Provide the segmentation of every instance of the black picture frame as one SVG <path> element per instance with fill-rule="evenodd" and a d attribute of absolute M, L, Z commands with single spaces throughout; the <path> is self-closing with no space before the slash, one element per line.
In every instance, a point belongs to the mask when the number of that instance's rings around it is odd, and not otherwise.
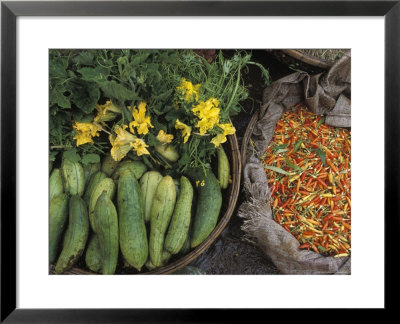
<path fill-rule="evenodd" d="M 400 66 L 400 1 L 260 1 L 72 1 L 1 1 L 1 8 L 1 238 L 1 322 L 10 323 L 80 323 L 99 322 L 103 323 L 148 322 L 232 322 L 245 310 L 230 310 L 214 309 L 211 316 L 201 310 L 187 309 L 138 309 L 16 309 L 16 189 L 16 81 L 16 43 L 17 39 L 16 20 L 18 16 L 380 16 L 385 18 L 385 153 L 385 194 L 384 202 L 385 222 L 385 309 L 392 309 L 396 300 L 388 297 L 398 286 L 395 269 L 387 264 L 390 255 L 397 253 L 395 244 L 388 244 L 388 240 L 394 237 L 399 237 L 399 156 Z"/>

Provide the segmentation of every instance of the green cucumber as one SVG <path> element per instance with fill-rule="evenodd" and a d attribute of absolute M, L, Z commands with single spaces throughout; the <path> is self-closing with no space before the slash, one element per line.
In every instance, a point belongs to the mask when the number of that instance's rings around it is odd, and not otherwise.
<path fill-rule="evenodd" d="M 97 185 L 94 189 L 91 195 L 89 205 L 89 218 L 91 227 L 95 233 L 96 231 L 97 233 L 94 210 L 98 199 L 103 192 L 104 191 L 106 191 L 108 197 L 112 200 L 114 196 L 116 190 L 116 186 L 114 182 L 111 178 L 103 178 Z"/>
<path fill-rule="evenodd" d="M 168 261 L 170 259 L 171 255 L 169 252 L 164 250 L 162 253 L 162 257 L 161 266 L 165 265 Z M 152 264 L 150 257 L 145 264 L 145 265 L 148 270 L 152 270 L 156 268 L 158 268 Z"/>
<path fill-rule="evenodd" d="M 156 189 L 163 177 L 158 171 L 147 171 L 140 179 L 140 185 L 143 203 L 144 203 L 144 207 L 145 221 L 146 223 L 150 221 L 150 212 L 152 203 Z"/>
<path fill-rule="evenodd" d="M 230 178 L 230 166 L 228 158 L 221 144 L 218 148 L 218 178 L 220 186 L 222 189 L 226 189 L 228 187 Z"/>
<path fill-rule="evenodd" d="M 54 168 L 52 172 L 49 181 L 49 191 L 50 201 L 55 197 L 63 193 L 64 191 L 63 179 L 62 177 L 61 170 L 57 168 Z"/>
<path fill-rule="evenodd" d="M 101 163 L 101 171 L 105 173 L 108 176 L 106 177 L 111 177 L 114 172 L 117 168 L 120 162 L 114 160 L 110 153 L 106 155 L 105 155 Z"/>
<path fill-rule="evenodd" d="M 59 251 L 60 241 L 67 223 L 68 215 L 68 194 L 60 194 L 52 199 L 50 202 L 49 211 L 49 260 L 50 264 L 56 261 Z"/>
<path fill-rule="evenodd" d="M 82 165 L 78 162 L 71 162 L 68 158 L 64 158 L 62 162 L 61 170 L 64 181 L 64 186 L 65 192 L 71 195 L 75 195 L 82 196 L 84 192 L 85 187 L 85 183 L 84 172 Z"/>
<path fill-rule="evenodd" d="M 149 247 L 150 258 L 152 263 L 156 268 L 162 265 L 162 255 L 164 243 L 164 237 L 173 212 L 176 200 L 176 194 L 175 185 L 171 176 L 165 176 L 158 185 L 152 202 L 151 211 Z"/>
<path fill-rule="evenodd" d="M 99 162 L 97 163 L 89 163 L 83 166 L 84 171 L 85 183 L 85 188 L 87 187 L 92 176 L 93 175 L 97 172 L 100 171 L 101 165 L 101 163 Z"/>
<path fill-rule="evenodd" d="M 117 266 L 119 249 L 118 228 L 118 217 L 117 210 L 105 191 L 100 196 L 97 201 L 94 212 L 99 243 L 102 259 L 102 274 L 114 274 Z"/>
<path fill-rule="evenodd" d="M 99 171 L 94 174 L 91 177 L 88 184 L 84 194 L 83 197 L 83 198 L 88 206 L 89 206 L 90 202 L 90 198 L 95 188 L 101 180 L 102 180 L 108 177 L 107 176 L 104 172 L 101 171 Z"/>
<path fill-rule="evenodd" d="M 207 169 L 205 174 L 202 168 L 189 168 L 186 173 L 189 179 L 191 179 L 196 184 L 197 190 L 197 200 L 196 209 L 191 236 L 191 249 L 201 244 L 210 234 L 214 229 L 217 223 L 222 204 L 222 194 L 219 182 L 210 168 Z"/>
<path fill-rule="evenodd" d="M 132 172 L 127 170 L 121 173 L 118 183 L 118 189 L 117 198 L 118 204 L 120 249 L 125 259 L 128 263 L 139 271 L 145 263 L 148 257 L 148 244 L 147 235 L 144 217 L 144 209 L 140 187 L 138 182 Z"/>
<path fill-rule="evenodd" d="M 70 269 L 76 263 L 83 253 L 85 248 L 89 233 L 89 222 L 88 218 L 87 207 L 83 199 L 76 195 L 73 195 L 69 201 L 69 219 L 67 239 L 55 266 L 55 272 L 58 274 L 62 273 Z"/>
<path fill-rule="evenodd" d="M 143 162 L 139 161 L 133 161 L 127 160 L 120 163 L 115 171 L 111 177 L 115 180 L 119 180 L 118 179 L 123 171 L 128 170 L 132 172 L 138 181 L 147 170 L 147 167 Z"/>
<path fill-rule="evenodd" d="M 100 272 L 100 271 L 102 267 L 102 259 L 99 241 L 98 236 L 97 234 L 93 233 L 89 241 L 85 256 L 85 262 L 87 266 L 91 271 L 96 272 Z"/>
<path fill-rule="evenodd" d="M 168 230 L 165 240 L 165 244 L 164 249 L 173 254 L 177 254 L 181 249 L 183 245 L 188 234 L 191 217 L 191 209 L 193 197 L 193 188 L 189 180 L 185 176 L 181 176 L 180 183 L 180 193 L 178 197 Z"/>

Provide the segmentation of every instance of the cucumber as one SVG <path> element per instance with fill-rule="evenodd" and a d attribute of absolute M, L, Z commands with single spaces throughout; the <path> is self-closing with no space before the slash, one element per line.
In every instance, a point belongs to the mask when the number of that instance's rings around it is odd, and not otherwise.
<path fill-rule="evenodd" d="M 160 144 L 156 146 L 155 145 L 155 150 L 163 157 L 168 161 L 171 162 L 175 162 L 179 159 L 179 155 L 173 145 L 169 144 L 169 145 L 164 144 Z"/>
<path fill-rule="evenodd" d="M 118 183 L 118 192 L 117 196 L 119 219 L 119 229 L 120 249 L 125 259 L 128 263 L 139 271 L 145 263 L 148 257 L 148 244 L 146 228 L 144 218 L 144 209 L 140 187 L 138 182 L 132 172 L 127 170 L 121 173 Z"/>
<path fill-rule="evenodd" d="M 143 174 L 147 171 L 147 167 L 143 162 L 139 161 L 133 161 L 128 160 L 121 162 L 118 166 L 118 167 L 113 174 L 112 177 L 114 180 L 118 180 L 118 179 L 123 171 L 127 170 L 131 171 L 138 180 L 142 177 Z"/>
<path fill-rule="evenodd" d="M 230 175 L 230 166 L 228 158 L 221 144 L 218 148 L 218 178 L 220 186 L 222 189 L 226 189 L 229 185 Z"/>
<path fill-rule="evenodd" d="M 151 261 L 154 266 L 157 267 L 161 266 L 162 262 L 162 255 L 165 233 L 169 224 L 174 208 L 176 200 L 176 196 L 175 185 L 171 176 L 165 176 L 158 185 L 152 203 L 151 210 L 149 248 L 149 252 Z"/>
<path fill-rule="evenodd" d="M 50 202 L 49 211 L 49 260 L 50 264 L 56 261 L 59 251 L 60 241 L 67 224 L 68 214 L 68 194 L 60 194 L 52 199 Z"/>
<path fill-rule="evenodd" d="M 171 255 L 169 252 L 164 250 L 162 253 L 162 257 L 161 266 L 165 265 L 168 261 L 170 259 Z M 152 264 L 150 257 L 145 264 L 145 265 L 148 270 L 152 270 L 156 268 L 158 268 Z"/>
<path fill-rule="evenodd" d="M 78 162 L 71 162 L 68 158 L 64 158 L 62 162 L 61 170 L 64 181 L 64 186 L 65 192 L 71 195 L 75 195 L 82 196 L 84 192 L 85 187 L 85 183 L 84 172 L 82 165 Z"/>
<path fill-rule="evenodd" d="M 102 180 L 108 177 L 107 176 L 104 172 L 100 171 L 99 171 L 94 174 L 91 177 L 88 184 L 84 194 L 83 196 L 83 200 L 84 198 L 86 204 L 89 206 L 90 202 L 90 198 L 95 188 L 101 180 Z"/>
<path fill-rule="evenodd" d="M 189 168 L 186 173 L 189 179 L 198 184 L 197 186 L 197 200 L 196 209 L 191 236 L 191 249 L 202 243 L 206 239 L 216 226 L 222 204 L 222 195 L 220 186 L 218 181 L 210 168 L 207 168 L 205 174 L 202 168 Z"/>
<path fill-rule="evenodd" d="M 88 237 L 89 231 L 89 223 L 87 209 L 86 205 L 83 199 L 76 195 L 73 195 L 69 200 L 69 222 L 67 231 L 68 231 L 66 243 L 62 250 L 55 267 L 55 272 L 58 274 L 62 273 L 70 269 L 78 260 L 81 256 L 83 254 Z"/>
<path fill-rule="evenodd" d="M 158 171 L 147 171 L 140 179 L 140 185 L 143 203 L 144 203 L 144 215 L 146 223 L 150 221 L 150 212 L 153 199 L 156 190 L 158 185 L 163 177 Z"/>
<path fill-rule="evenodd" d="M 50 201 L 56 196 L 57 196 L 63 193 L 64 191 L 63 178 L 62 180 L 61 170 L 57 168 L 55 168 L 52 172 L 50 176 L 49 183 L 49 191 Z"/>
<path fill-rule="evenodd" d="M 193 197 L 193 188 L 189 180 L 185 176 L 181 176 L 180 183 L 180 193 L 178 197 L 165 240 L 165 250 L 173 254 L 177 254 L 181 249 L 183 245 L 188 234 L 191 217 L 191 209 Z"/>
<path fill-rule="evenodd" d="M 89 241 L 85 256 L 85 262 L 87 266 L 90 270 L 94 272 L 98 272 L 101 270 L 102 266 L 102 259 L 99 242 L 98 235 L 94 233 L 93 233 Z"/>
<path fill-rule="evenodd" d="M 93 175 L 97 172 L 100 171 L 101 165 L 101 163 L 99 162 L 97 163 L 89 163 L 83 166 L 84 172 L 85 184 L 85 188 L 87 187 L 92 176 Z"/>
<path fill-rule="evenodd" d="M 94 210 L 97 232 L 102 260 L 102 274 L 114 274 L 116 269 L 118 258 L 119 249 L 118 228 L 118 215 L 115 206 L 108 196 L 107 192 L 103 192 L 98 199 Z"/>
<path fill-rule="evenodd" d="M 100 196 L 103 192 L 104 191 L 106 192 L 108 197 L 112 200 L 114 196 L 116 190 L 114 181 L 110 178 L 103 178 L 97 185 L 94 189 L 91 195 L 89 205 L 89 218 L 91 227 L 96 234 L 97 231 L 94 212 L 97 201 Z"/>
<path fill-rule="evenodd" d="M 117 168 L 119 164 L 119 161 L 115 161 L 112 157 L 110 153 L 106 155 L 105 155 L 101 163 L 101 171 L 105 173 L 108 176 L 106 177 L 111 177 L 114 172 Z"/>

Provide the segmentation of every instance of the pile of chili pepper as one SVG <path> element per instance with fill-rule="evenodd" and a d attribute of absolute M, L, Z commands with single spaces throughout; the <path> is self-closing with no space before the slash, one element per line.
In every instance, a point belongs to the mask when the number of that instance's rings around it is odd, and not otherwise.
<path fill-rule="evenodd" d="M 324 124 L 324 117 L 313 114 L 303 105 L 297 105 L 284 113 L 277 123 L 274 135 L 262 159 L 270 187 L 274 219 L 297 238 L 300 243 L 300 249 L 312 250 L 322 255 L 339 257 L 350 256 L 351 247 L 351 130 L 332 127 Z"/>

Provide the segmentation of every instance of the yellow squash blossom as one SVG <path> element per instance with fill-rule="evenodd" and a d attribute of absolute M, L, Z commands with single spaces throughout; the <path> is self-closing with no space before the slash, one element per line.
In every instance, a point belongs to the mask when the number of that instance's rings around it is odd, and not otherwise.
<path fill-rule="evenodd" d="M 201 135 L 204 135 L 208 130 L 213 128 L 219 121 L 220 110 L 218 107 L 219 103 L 218 99 L 214 98 L 210 98 L 206 101 L 201 102 L 193 108 L 192 107 L 192 112 L 201 120 L 197 123 L 196 127 L 198 127 Z"/>
<path fill-rule="evenodd" d="M 182 78 L 181 81 L 180 86 L 177 87 L 177 91 L 183 96 L 185 102 L 191 102 L 194 100 L 198 101 L 199 97 L 199 96 L 198 92 L 201 85 L 199 84 L 194 85 L 189 81 L 188 81 L 184 78 Z"/>
<path fill-rule="evenodd" d="M 116 118 L 117 114 L 121 114 L 121 109 L 113 104 L 111 100 L 109 100 L 103 105 L 96 105 L 97 114 L 95 118 L 94 117 L 94 121 L 98 123 L 102 123 L 113 120 Z"/>
<path fill-rule="evenodd" d="M 97 125 L 93 123 L 86 123 L 76 122 L 73 126 L 77 134 L 75 135 L 73 139 L 77 140 L 76 146 L 79 146 L 88 143 L 94 143 L 92 138 L 99 135 L 101 128 Z"/>
<path fill-rule="evenodd" d="M 230 123 L 226 123 L 224 124 L 218 124 L 217 126 L 223 130 L 223 133 L 221 134 L 216 135 L 211 141 L 215 146 L 216 147 L 218 147 L 221 143 L 225 143 L 227 139 L 226 136 L 234 134 L 236 130 L 234 126 Z"/>
<path fill-rule="evenodd" d="M 173 135 L 165 133 L 164 130 L 160 130 L 157 136 L 158 141 L 160 141 L 162 143 L 168 143 L 172 142 L 172 141 L 174 137 Z"/>
<path fill-rule="evenodd" d="M 182 130 L 182 135 L 184 139 L 184 143 L 186 143 L 188 141 L 189 137 L 191 134 L 191 127 L 179 121 L 179 119 L 177 119 L 175 124 L 175 128 L 179 130 L 179 129 Z"/>
<path fill-rule="evenodd" d="M 140 102 L 139 105 L 138 109 L 134 108 L 132 112 L 132 113 L 134 120 L 129 125 L 130 130 L 133 134 L 134 132 L 133 126 L 134 127 L 138 128 L 137 129 L 138 134 L 147 134 L 149 130 L 148 131 L 148 127 L 154 127 L 151 123 L 150 116 L 146 116 L 146 103 L 144 102 Z"/>
<path fill-rule="evenodd" d="M 123 159 L 126 155 L 132 148 L 131 143 L 135 141 L 137 137 L 126 130 L 128 126 L 126 125 L 121 126 L 123 127 L 117 126 L 116 126 L 115 130 L 116 136 L 112 135 L 109 136 L 109 139 L 112 146 L 111 151 L 111 155 L 115 161 L 119 161 Z"/>
<path fill-rule="evenodd" d="M 133 147 L 134 151 L 136 151 L 138 156 L 140 156 L 146 154 L 150 154 L 148 150 L 146 149 L 148 146 L 142 139 L 136 138 L 135 141 L 134 141 L 129 144 Z"/>

